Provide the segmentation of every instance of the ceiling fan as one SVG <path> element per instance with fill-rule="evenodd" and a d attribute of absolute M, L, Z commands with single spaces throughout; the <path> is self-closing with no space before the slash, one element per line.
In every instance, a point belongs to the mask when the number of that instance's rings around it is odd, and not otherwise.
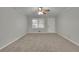
<path fill-rule="evenodd" d="M 50 9 L 42 7 L 38 7 L 37 11 L 38 15 L 49 14 L 47 13 L 51 10 Z"/>

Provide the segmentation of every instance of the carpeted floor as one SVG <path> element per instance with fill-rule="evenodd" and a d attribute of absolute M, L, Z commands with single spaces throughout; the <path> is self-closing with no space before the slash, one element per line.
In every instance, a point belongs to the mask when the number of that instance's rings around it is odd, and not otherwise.
<path fill-rule="evenodd" d="M 55 33 L 29 33 L 23 37 L 15 42 L 6 47 L 1 50 L 0 51 L 3 52 L 79 52 L 79 46 L 77 46 L 69 41 L 65 39 L 59 35 Z"/>

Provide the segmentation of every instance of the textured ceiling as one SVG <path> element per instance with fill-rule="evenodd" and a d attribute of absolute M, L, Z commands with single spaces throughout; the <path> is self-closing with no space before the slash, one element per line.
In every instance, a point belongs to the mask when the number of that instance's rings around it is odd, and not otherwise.
<path fill-rule="evenodd" d="M 36 15 L 37 17 L 37 12 L 35 12 L 35 9 L 38 9 L 35 7 L 14 7 L 13 9 L 17 11 L 19 13 L 23 15 L 27 15 L 31 16 L 32 15 Z M 46 7 L 51 10 L 49 12 L 47 15 L 50 15 L 55 16 L 62 12 L 65 8 L 66 10 L 66 7 Z"/>

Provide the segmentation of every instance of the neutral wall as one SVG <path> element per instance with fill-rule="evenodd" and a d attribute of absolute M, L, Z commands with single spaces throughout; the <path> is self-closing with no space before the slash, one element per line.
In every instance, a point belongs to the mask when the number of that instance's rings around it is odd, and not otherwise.
<path fill-rule="evenodd" d="M 41 18 L 40 16 L 40 18 L 36 17 L 31 17 L 31 15 L 28 19 L 28 32 L 40 32 L 38 31 L 42 32 L 46 32 L 47 31 L 46 20 L 45 18 Z M 45 22 L 45 27 L 41 29 L 42 28 L 38 28 L 36 29 L 32 28 L 32 19 L 38 19 L 36 20 L 41 19 L 43 19 Z"/>
<path fill-rule="evenodd" d="M 79 43 L 79 8 L 74 7 L 76 8 L 70 8 L 72 7 L 68 8 L 65 10 L 60 14 L 59 15 L 56 19 L 56 30 L 58 33 L 62 33 L 63 35 L 67 36 L 73 41 L 77 43 Z"/>
<path fill-rule="evenodd" d="M 51 33 L 56 33 L 55 28 L 55 17 L 49 17 L 48 19 L 47 17 L 47 22 L 48 32 Z"/>
<path fill-rule="evenodd" d="M 2 8 L 0 6 L 0 48 L 5 45 L 14 40 L 15 40 L 20 37 L 26 33 L 26 26 L 27 28 L 26 24 L 27 26 L 26 21 L 26 17 L 23 16 L 19 14 L 14 10 L 12 9 L 14 8 L 7 8 L 9 7 L 5 8 L 6 7 Z"/>
<path fill-rule="evenodd" d="M 28 16 L 28 20 L 27 21 L 28 25 L 27 29 L 28 27 L 28 32 L 38 32 L 38 31 L 50 33 L 55 33 L 55 17 L 45 16 L 41 16 L 37 17 L 36 15 L 36 17 L 30 16 Z M 45 22 L 45 28 L 41 29 L 32 29 L 32 19 L 43 19 Z"/>

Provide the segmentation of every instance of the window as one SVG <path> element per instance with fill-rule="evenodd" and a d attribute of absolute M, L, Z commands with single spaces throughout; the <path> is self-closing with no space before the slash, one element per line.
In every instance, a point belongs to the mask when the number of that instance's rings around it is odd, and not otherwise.
<path fill-rule="evenodd" d="M 42 19 L 33 19 L 32 22 L 32 28 L 44 28 L 44 20 Z"/>
<path fill-rule="evenodd" d="M 38 28 L 38 20 L 34 19 L 32 21 L 32 28 Z"/>
<path fill-rule="evenodd" d="M 43 19 L 39 19 L 39 28 L 44 28 L 44 20 Z"/>

